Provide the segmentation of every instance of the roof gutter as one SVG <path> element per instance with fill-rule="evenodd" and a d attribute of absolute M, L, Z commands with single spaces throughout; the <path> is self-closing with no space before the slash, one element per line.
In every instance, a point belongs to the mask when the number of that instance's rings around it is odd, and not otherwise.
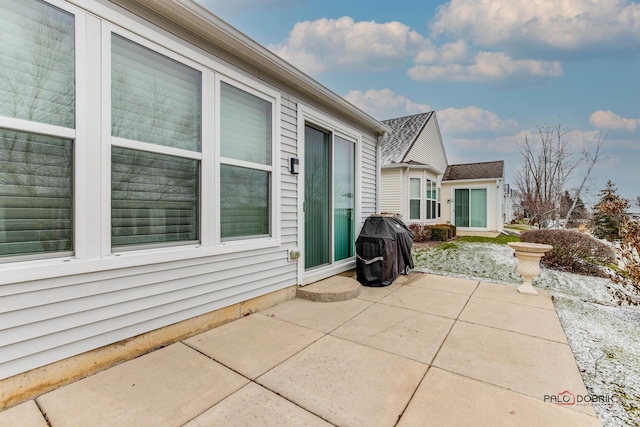
<path fill-rule="evenodd" d="M 427 170 L 435 173 L 441 175 L 445 171 L 441 171 L 429 165 L 420 165 L 405 163 L 392 163 L 390 164 L 382 165 L 380 169 L 402 168 L 401 167 L 408 169 L 423 170 Z"/>
<path fill-rule="evenodd" d="M 337 110 L 355 122 L 372 130 L 378 135 L 391 132 L 391 128 L 364 112 L 261 45 L 236 29 L 203 7 L 191 0 L 130 0 L 161 16 L 200 38 L 222 49 L 271 76 Z"/>

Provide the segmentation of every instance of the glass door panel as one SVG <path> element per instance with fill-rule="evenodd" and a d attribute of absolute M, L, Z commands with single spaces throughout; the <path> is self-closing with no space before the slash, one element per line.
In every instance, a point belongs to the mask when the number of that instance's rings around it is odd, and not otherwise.
<path fill-rule="evenodd" d="M 330 205 L 331 201 L 330 180 L 331 173 L 330 168 L 330 134 L 305 125 L 305 154 L 304 163 L 305 201 L 305 268 L 307 269 L 330 263 Z"/>
<path fill-rule="evenodd" d="M 355 256 L 354 242 L 355 244 L 355 225 L 354 221 L 355 215 L 355 144 L 347 140 L 336 136 L 334 143 L 334 256 L 334 260 L 336 261 Z"/>

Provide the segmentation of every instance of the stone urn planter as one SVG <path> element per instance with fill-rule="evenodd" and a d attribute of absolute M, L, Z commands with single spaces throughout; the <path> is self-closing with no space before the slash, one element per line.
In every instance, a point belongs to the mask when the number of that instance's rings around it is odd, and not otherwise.
<path fill-rule="evenodd" d="M 523 284 L 518 287 L 518 291 L 525 294 L 536 295 L 539 293 L 532 287 L 532 280 L 540 274 L 540 259 L 549 251 L 554 247 L 550 245 L 524 242 L 511 242 L 507 244 L 516 251 L 517 260 L 517 272 L 523 277 Z"/>

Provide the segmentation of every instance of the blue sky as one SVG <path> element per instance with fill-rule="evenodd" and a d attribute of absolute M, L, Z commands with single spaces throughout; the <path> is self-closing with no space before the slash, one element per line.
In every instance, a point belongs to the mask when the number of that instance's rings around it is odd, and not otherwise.
<path fill-rule="evenodd" d="M 623 196 L 634 199 L 639 195 L 640 159 L 640 3 L 623 0 L 395 0 L 197 0 L 201 4 L 250 37 L 278 54 L 321 83 L 378 119 L 392 118 L 432 110 L 436 110 L 450 164 L 505 159 L 507 182 L 511 182 L 520 162 L 518 143 L 527 135 L 535 134 L 537 125 L 562 125 L 572 133 L 576 153 L 584 146 L 592 148 L 600 133 L 606 135 L 605 160 L 601 161 L 583 198 L 589 204 L 597 201 L 597 193 L 610 178 Z"/>

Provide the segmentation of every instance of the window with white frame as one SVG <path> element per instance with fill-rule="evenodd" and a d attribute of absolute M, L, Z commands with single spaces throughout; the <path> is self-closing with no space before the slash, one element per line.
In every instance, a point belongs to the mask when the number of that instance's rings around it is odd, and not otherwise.
<path fill-rule="evenodd" d="M 440 216 L 437 204 L 438 197 L 437 184 L 435 181 L 428 179 L 426 181 L 426 220 L 436 219 Z"/>
<path fill-rule="evenodd" d="M 145 245 L 161 245 L 179 242 L 199 241 L 199 190 L 201 154 L 202 102 L 202 72 L 112 32 L 111 39 L 111 223 L 111 245 L 115 248 Z"/>
<path fill-rule="evenodd" d="M 250 93 L 223 81 L 220 84 L 220 225 L 222 241 L 244 238 L 271 236 L 272 151 L 273 102 L 255 94 Z"/>
<path fill-rule="evenodd" d="M 37 0 L 7 0 L 2 2 L 0 17 L 0 34 L 2 46 L 0 50 L 0 258 L 60 256 L 73 253 L 73 168 L 75 125 L 75 15 Z M 11 122 L 11 130 L 1 124 Z"/>
<path fill-rule="evenodd" d="M 421 220 L 421 178 L 410 178 L 409 187 L 409 220 Z"/>

